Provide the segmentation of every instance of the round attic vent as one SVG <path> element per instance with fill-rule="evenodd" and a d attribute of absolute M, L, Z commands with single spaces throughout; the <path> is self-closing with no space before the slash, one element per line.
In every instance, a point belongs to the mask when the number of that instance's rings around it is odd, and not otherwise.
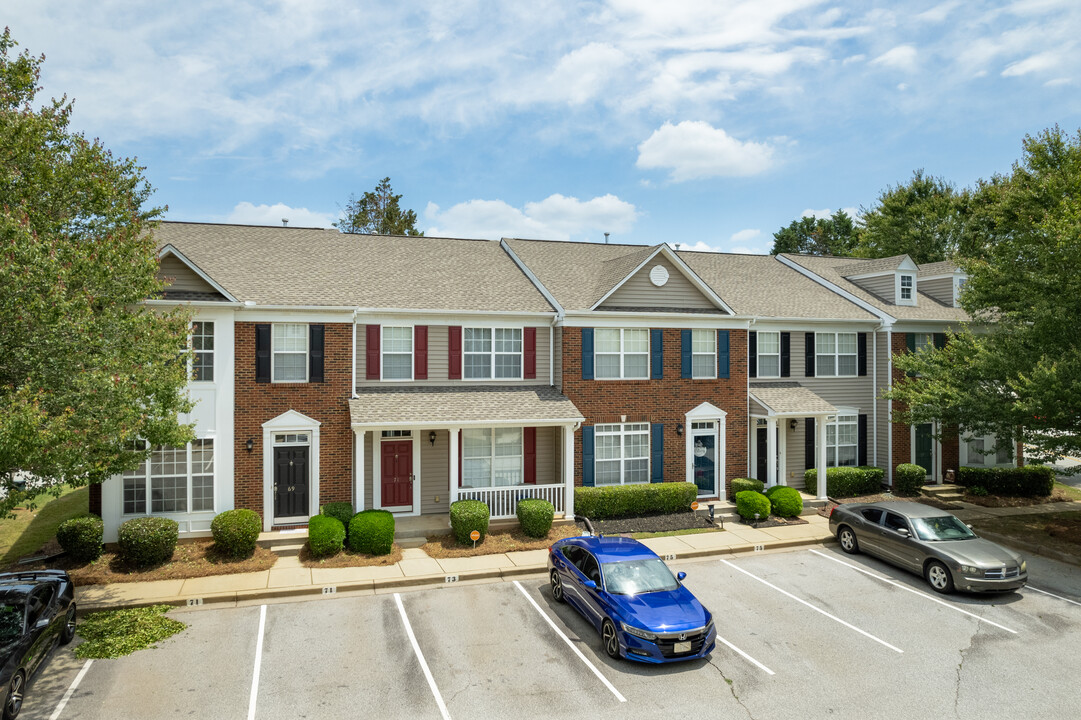
<path fill-rule="evenodd" d="M 651 270 L 649 274 L 650 281 L 656 286 L 660 287 L 666 284 L 669 279 L 669 273 L 665 267 L 661 265 L 656 265 Z"/>

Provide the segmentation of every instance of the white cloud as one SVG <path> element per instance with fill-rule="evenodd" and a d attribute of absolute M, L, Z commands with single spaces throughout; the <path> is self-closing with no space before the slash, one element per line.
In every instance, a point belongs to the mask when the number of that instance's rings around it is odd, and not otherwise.
<path fill-rule="evenodd" d="M 919 52 L 912 45 L 899 45 L 886 52 L 872 60 L 871 64 L 908 71 L 915 69 L 916 64 Z"/>
<path fill-rule="evenodd" d="M 1033 55 L 1023 60 L 1008 65 L 1002 73 L 1002 76 L 1009 77 L 1021 76 L 1036 72 L 1041 72 L 1055 68 L 1060 65 L 1061 59 L 1057 53 L 1049 51 Z"/>
<path fill-rule="evenodd" d="M 306 208 L 294 208 L 282 203 L 271 205 L 263 204 L 257 205 L 244 201 L 236 205 L 223 222 L 240 224 L 280 226 L 283 218 L 288 219 L 290 227 L 308 227 L 329 228 L 337 219 L 337 215 L 333 214 L 311 211 Z"/>
<path fill-rule="evenodd" d="M 757 229 L 744 229 L 733 234 L 729 239 L 733 242 L 742 243 L 753 239 L 761 235 L 761 230 Z"/>
<path fill-rule="evenodd" d="M 522 209 L 516 208 L 501 200 L 470 200 L 443 210 L 433 203 L 429 203 L 424 214 L 431 225 L 426 229 L 426 235 L 437 236 L 496 239 L 503 237 L 517 237 L 559 240 L 599 240 L 605 231 L 615 234 L 629 232 L 639 214 L 634 205 L 609 194 L 584 201 L 554 193 L 543 201 L 526 203 Z"/>
<path fill-rule="evenodd" d="M 709 252 L 723 252 L 722 248 L 712 246 L 703 241 L 699 241 L 693 244 L 674 242 L 669 242 L 668 245 L 674 249 L 682 251 Z"/>
<path fill-rule="evenodd" d="M 636 165 L 642 169 L 668 169 L 672 180 L 676 182 L 711 177 L 756 175 L 769 169 L 773 163 L 774 148 L 768 144 L 749 141 L 744 142 L 730 136 L 722 129 L 701 121 L 684 121 L 675 126 L 668 121 L 638 146 L 639 156 Z"/>
<path fill-rule="evenodd" d="M 832 214 L 832 209 L 828 208 L 819 210 L 811 209 L 806 209 L 801 213 L 800 217 L 803 218 L 811 217 L 824 219 L 829 218 Z"/>
<path fill-rule="evenodd" d="M 757 246 L 736 246 L 730 249 L 728 252 L 739 254 L 749 254 L 762 255 L 769 254 L 769 252 L 772 247 L 772 242 L 771 240 L 769 247 Z"/>

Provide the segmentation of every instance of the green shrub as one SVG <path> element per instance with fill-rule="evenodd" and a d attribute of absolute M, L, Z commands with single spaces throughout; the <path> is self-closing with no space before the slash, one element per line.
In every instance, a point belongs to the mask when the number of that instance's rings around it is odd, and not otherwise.
<path fill-rule="evenodd" d="M 858 467 L 835 467 L 827 469 L 827 494 L 831 497 L 852 497 L 877 493 L 881 491 L 885 473 L 883 469 L 872 466 L 860 466 Z M 805 471 L 805 490 L 808 494 L 817 495 L 817 470 L 813 468 Z"/>
<path fill-rule="evenodd" d="M 966 493 L 971 495 L 981 497 L 985 497 L 989 495 L 987 489 L 980 486 L 973 486 L 965 489 Z"/>
<path fill-rule="evenodd" d="M 764 491 L 764 483 L 760 480 L 748 478 L 736 478 L 731 481 L 731 492 L 733 496 L 740 492 L 750 490 L 760 492 Z"/>
<path fill-rule="evenodd" d="M 76 562 L 90 562 L 101 556 L 103 536 L 103 522 L 101 518 L 93 515 L 86 515 L 66 520 L 59 525 L 56 532 L 56 539 L 65 552 Z"/>
<path fill-rule="evenodd" d="M 554 506 L 548 501 L 541 499 L 525 499 L 517 503 L 516 515 L 523 532 L 529 537 L 540 538 L 547 537 L 552 525 L 554 517 Z"/>
<path fill-rule="evenodd" d="M 346 533 L 344 525 L 336 518 L 323 515 L 316 515 L 309 518 L 308 533 L 309 550 L 314 557 L 323 557 L 336 554 L 342 550 Z"/>
<path fill-rule="evenodd" d="M 773 514 L 782 517 L 795 517 L 801 515 L 803 508 L 803 502 L 799 492 L 793 488 L 785 486 L 775 486 L 765 495 L 770 502 Z"/>
<path fill-rule="evenodd" d="M 478 500 L 460 500 L 450 504 L 450 519 L 453 532 L 458 542 L 464 544 L 473 544 L 470 535 L 473 530 L 477 530 L 480 534 L 479 542 L 483 541 L 488 531 L 490 516 L 490 511 L 487 504 Z"/>
<path fill-rule="evenodd" d="M 336 502 L 324 504 L 321 508 L 320 514 L 338 519 L 342 523 L 346 530 L 346 542 L 348 542 L 351 521 L 355 514 L 352 503 L 347 502 Z"/>
<path fill-rule="evenodd" d="M 1034 466 L 983 468 L 960 467 L 956 481 L 965 488 L 982 487 L 991 495 L 1018 497 L 1045 497 L 1051 494 L 1054 486 L 1055 470 L 1047 466 L 1033 465 Z"/>
<path fill-rule="evenodd" d="M 178 540 L 178 523 L 170 518 L 147 516 L 130 519 L 121 524 L 118 533 L 118 544 L 122 560 L 135 567 L 143 568 L 161 564 L 171 559 Z"/>
<path fill-rule="evenodd" d="M 223 554 L 230 557 L 237 558 L 250 556 L 254 552 L 262 524 L 259 515 L 250 509 L 235 509 L 222 512 L 213 519 L 211 525 L 211 530 L 217 549 Z"/>
<path fill-rule="evenodd" d="M 893 493 L 899 496 L 911 497 L 919 495 L 923 486 L 926 482 L 926 469 L 918 465 L 906 463 L 897 466 L 894 473 Z"/>
<path fill-rule="evenodd" d="M 365 510 L 354 515 L 351 519 L 348 526 L 347 539 L 350 549 L 359 552 L 375 555 L 385 555 L 390 553 L 393 545 L 395 529 L 395 522 L 393 514 L 384 510 Z"/>
<path fill-rule="evenodd" d="M 771 506 L 769 499 L 763 494 L 749 490 L 747 491 L 742 491 L 736 494 L 736 499 L 737 513 L 745 520 L 754 521 L 756 513 L 763 520 L 769 517 Z"/>
<path fill-rule="evenodd" d="M 696 500 L 698 491 L 695 484 L 686 482 L 665 482 L 657 483 L 599 487 L 575 487 L 575 514 L 593 519 L 600 519 L 655 514 L 667 514 L 690 511 L 691 504 Z"/>

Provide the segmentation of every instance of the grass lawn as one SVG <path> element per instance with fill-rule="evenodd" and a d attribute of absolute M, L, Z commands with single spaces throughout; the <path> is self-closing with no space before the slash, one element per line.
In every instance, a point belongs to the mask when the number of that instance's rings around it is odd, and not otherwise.
<path fill-rule="evenodd" d="M 1072 501 L 1081 501 L 1081 488 L 1077 488 L 1057 482 L 1056 481 L 1054 488 L 1062 495 Z"/>
<path fill-rule="evenodd" d="M 15 562 L 21 557 L 35 553 L 47 542 L 54 538 L 57 527 L 65 520 L 88 512 L 88 500 L 89 492 L 87 487 L 75 489 L 65 486 L 63 493 L 58 499 L 47 494 L 39 496 L 37 509 L 33 511 L 18 507 L 14 512 L 15 519 L 0 519 L 0 566 L 7 566 Z"/>
<path fill-rule="evenodd" d="M 972 525 L 977 532 L 981 530 L 1031 542 L 1077 556 L 1081 554 L 1081 511 L 1059 512 L 1022 515 L 977 519 L 972 521 Z"/>

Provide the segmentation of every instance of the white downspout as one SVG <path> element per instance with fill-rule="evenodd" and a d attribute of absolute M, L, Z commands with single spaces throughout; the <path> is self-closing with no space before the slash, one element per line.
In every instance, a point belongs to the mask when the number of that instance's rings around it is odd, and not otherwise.
<path fill-rule="evenodd" d="M 351 397 L 356 398 L 356 366 L 357 362 L 356 347 L 356 336 L 357 316 L 360 309 L 356 309 L 353 314 L 352 343 L 352 371 L 351 375 L 352 379 L 350 391 Z"/>
<path fill-rule="evenodd" d="M 878 388 L 877 383 L 877 340 L 878 328 L 872 334 L 872 381 L 873 385 L 872 404 L 872 465 L 877 466 L 877 393 Z"/>
<path fill-rule="evenodd" d="M 887 435 L 887 470 L 886 474 L 889 486 L 893 488 L 893 457 L 892 398 L 888 400 L 886 429 Z M 887 367 L 887 382 L 890 389 L 892 389 L 893 363 L 892 362 L 892 326 L 887 329 L 887 346 L 886 350 L 888 358 Z"/>

